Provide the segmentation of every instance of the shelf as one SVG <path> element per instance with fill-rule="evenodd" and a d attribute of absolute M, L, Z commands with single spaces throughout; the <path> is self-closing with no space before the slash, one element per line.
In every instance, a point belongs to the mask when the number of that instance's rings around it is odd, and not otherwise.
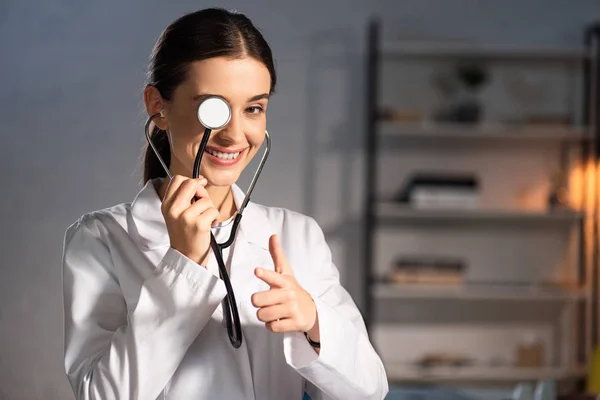
<path fill-rule="evenodd" d="M 380 299 L 443 299 L 476 300 L 523 301 L 576 301 L 585 298 L 585 294 L 582 290 L 571 289 L 563 289 L 556 287 L 545 287 L 538 285 L 503 285 L 481 284 L 442 285 L 405 284 L 376 283 L 372 289 L 373 296 Z"/>
<path fill-rule="evenodd" d="M 379 202 L 376 206 L 375 215 L 379 224 L 387 225 L 401 223 L 416 223 L 447 222 L 479 224 L 486 223 L 532 224 L 541 223 L 572 223 L 580 221 L 582 217 L 581 213 L 569 211 L 562 211 L 542 212 L 513 210 L 471 209 L 420 209 L 393 202 Z"/>
<path fill-rule="evenodd" d="M 522 47 L 495 45 L 480 45 L 469 43 L 452 42 L 448 43 L 430 42 L 421 42 L 419 43 L 399 40 L 382 42 L 380 50 L 382 55 L 388 57 L 419 58 L 454 58 L 510 60 L 517 61 L 542 61 L 581 62 L 587 58 L 588 54 L 584 48 L 572 47 Z"/>
<path fill-rule="evenodd" d="M 330 231 L 349 243 L 364 243 L 362 291 L 367 329 L 376 337 L 390 382 L 454 383 L 513 387 L 519 382 L 547 379 L 563 381 L 586 377 L 586 365 L 577 365 L 590 357 L 585 334 L 599 324 L 581 309 L 592 295 L 586 270 L 590 253 L 597 252 L 597 235 L 589 240 L 583 229 L 591 216 L 588 211 L 549 209 L 544 198 L 530 207 L 502 196 L 535 186 L 533 196 L 542 195 L 538 168 L 549 165 L 568 176 L 582 168 L 592 161 L 589 150 L 598 139 L 597 127 L 589 127 L 588 116 L 581 113 L 598 91 L 588 66 L 600 49 L 599 36 L 589 24 L 582 31 L 589 40 L 576 46 L 539 46 L 535 44 L 493 45 L 458 39 L 404 37 L 387 41 L 381 21 L 374 19 L 369 24 L 367 35 L 366 68 L 366 121 L 364 143 L 346 138 L 343 129 L 336 130 L 328 150 L 342 150 L 347 159 L 355 151 L 362 151 L 365 159 L 364 183 L 366 195 L 363 223 L 350 232 L 347 222 Z M 456 68 L 463 63 L 487 66 L 502 75 L 514 67 L 547 71 L 550 78 L 568 82 L 567 92 L 576 96 L 556 115 L 540 110 L 518 115 L 508 115 L 504 99 L 491 92 L 489 101 L 497 106 L 499 117 L 473 124 L 437 121 L 432 110 L 414 105 L 411 91 L 382 90 L 387 84 L 396 83 L 406 68 L 419 75 L 424 65 L 433 71 Z M 434 208 L 432 204 L 410 204 L 396 201 L 400 193 L 395 182 L 413 169 L 461 171 L 487 160 L 496 164 L 480 171 L 480 180 L 494 186 L 468 208 L 448 204 L 443 208 Z M 436 246 L 435 256 L 450 253 L 475 261 L 480 267 L 456 286 L 428 284 L 400 284 L 390 280 L 376 280 L 389 266 L 380 265 L 398 250 L 399 237 L 406 247 L 418 251 Z M 520 335 L 539 330 L 552 349 L 546 359 L 558 362 L 542 368 L 519 368 L 511 362 Z M 460 354 L 467 353 L 471 362 L 459 367 L 423 367 L 416 363 L 418 352 L 427 354 L 433 349 L 455 349 Z M 513 282 L 497 284 L 488 272 L 504 267 L 502 277 Z M 581 283 L 575 286 L 542 280 L 558 276 Z M 588 191 L 587 186 L 569 181 L 569 189 Z M 393 169 L 385 168 L 387 161 L 398 161 Z M 572 93 L 572 82 L 584 84 Z M 378 324 L 390 325 L 389 330 L 379 331 Z M 481 332 L 490 333 L 490 338 L 479 340 Z M 505 341 L 504 334 L 518 336 Z M 514 177 L 522 169 L 526 176 Z"/>
<path fill-rule="evenodd" d="M 389 121 L 383 121 L 380 125 L 380 133 L 384 136 L 396 139 L 413 140 L 440 140 L 449 139 L 453 141 L 457 140 L 514 141 L 559 141 L 580 142 L 593 140 L 593 136 L 586 127 L 567 127 L 547 125 L 519 125 L 485 124 L 481 125 L 465 124 L 416 123 L 412 124 Z"/>
<path fill-rule="evenodd" d="M 546 379 L 559 380 L 564 380 L 583 377 L 587 374 L 584 367 L 556 367 L 530 368 L 508 367 L 471 366 L 459 367 L 440 367 L 422 368 L 411 364 L 391 363 L 385 363 L 386 372 L 390 381 L 397 382 L 405 382 L 409 381 L 422 383 L 426 382 L 431 383 L 438 382 L 483 381 L 496 382 L 529 381 Z"/>

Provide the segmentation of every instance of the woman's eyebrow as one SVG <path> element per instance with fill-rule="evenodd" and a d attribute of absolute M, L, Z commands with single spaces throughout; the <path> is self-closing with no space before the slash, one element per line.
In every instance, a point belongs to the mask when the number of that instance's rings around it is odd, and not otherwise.
<path fill-rule="evenodd" d="M 224 96 L 215 94 L 205 93 L 200 93 L 202 94 L 198 94 L 193 97 L 193 101 L 202 101 L 209 97 L 215 96 L 224 98 L 227 102 L 232 103 L 229 99 Z M 265 93 L 257 95 L 256 95 L 248 99 L 247 102 L 251 102 L 256 101 L 263 99 L 267 99 L 270 97 L 269 93 Z"/>
<path fill-rule="evenodd" d="M 256 101 L 263 99 L 267 99 L 271 96 L 267 93 L 263 93 L 252 97 L 247 100 L 247 102 L 251 102 Z"/>

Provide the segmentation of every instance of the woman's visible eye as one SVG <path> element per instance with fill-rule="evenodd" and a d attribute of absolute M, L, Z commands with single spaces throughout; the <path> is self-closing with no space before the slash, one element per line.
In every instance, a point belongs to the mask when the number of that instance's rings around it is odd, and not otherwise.
<path fill-rule="evenodd" d="M 264 108 L 261 106 L 251 106 L 246 109 L 247 112 L 254 115 L 258 115 L 263 113 L 264 112 Z"/>

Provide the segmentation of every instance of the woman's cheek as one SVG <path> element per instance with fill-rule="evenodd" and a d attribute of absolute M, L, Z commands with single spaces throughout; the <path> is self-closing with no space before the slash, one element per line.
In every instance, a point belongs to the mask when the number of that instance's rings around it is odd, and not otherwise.
<path fill-rule="evenodd" d="M 265 136 L 265 131 L 266 127 L 265 126 L 261 124 L 261 126 L 253 132 L 250 139 L 253 146 L 256 147 L 260 147 L 266 139 Z"/>

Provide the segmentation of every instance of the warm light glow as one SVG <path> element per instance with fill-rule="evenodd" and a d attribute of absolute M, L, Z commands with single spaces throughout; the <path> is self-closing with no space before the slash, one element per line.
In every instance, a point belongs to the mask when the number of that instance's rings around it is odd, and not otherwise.
<path fill-rule="evenodd" d="M 584 257 L 584 262 L 586 266 L 586 273 L 589 277 L 590 269 L 593 268 L 592 261 L 592 253 L 594 244 L 591 239 L 593 238 L 594 220 L 599 217 L 595 208 L 599 200 L 595 198 L 598 194 L 598 188 L 600 188 L 600 176 L 598 172 L 600 169 L 600 165 L 596 164 L 591 160 L 585 164 L 580 163 L 571 169 L 569 178 L 570 182 L 570 200 L 573 208 L 584 213 L 585 217 L 584 224 L 584 234 L 587 240 L 585 240 L 586 246 Z"/>
<path fill-rule="evenodd" d="M 589 212 L 593 210 L 594 202 L 594 197 L 597 191 L 599 180 L 598 172 L 599 166 L 594 164 L 595 163 L 591 160 L 586 163 L 579 163 L 570 170 L 569 180 L 570 204 L 577 210 Z"/>
<path fill-rule="evenodd" d="M 587 292 L 588 296 L 592 295 L 590 276 L 592 276 L 592 270 L 598 267 L 594 265 L 593 255 L 594 247 L 593 239 L 594 223 L 598 217 L 598 213 L 596 208 L 600 200 L 596 198 L 600 184 L 600 174 L 598 174 L 600 166 L 592 160 L 586 163 L 580 163 L 570 170 L 570 197 L 573 207 L 585 214 L 584 226 L 585 244 L 584 259 L 585 273 L 587 277 L 584 289 Z M 587 337 L 591 339 L 591 326 L 592 314 L 591 302 L 587 302 L 585 314 L 587 328 L 585 333 Z M 591 352 L 591 340 L 586 340 L 586 353 Z"/>

